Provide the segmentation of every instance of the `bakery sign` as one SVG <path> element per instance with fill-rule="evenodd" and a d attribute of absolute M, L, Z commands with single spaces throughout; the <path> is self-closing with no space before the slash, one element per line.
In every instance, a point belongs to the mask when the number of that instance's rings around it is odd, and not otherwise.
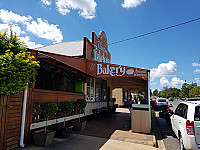
<path fill-rule="evenodd" d="M 106 35 L 104 31 L 101 31 L 99 35 L 99 37 L 97 37 L 97 36 L 93 31 L 92 38 L 92 42 L 95 46 L 95 49 L 93 51 L 93 55 L 94 61 L 107 63 L 111 63 L 111 55 L 108 50 L 107 39 Z"/>
<path fill-rule="evenodd" d="M 147 74 L 148 74 L 146 69 L 142 69 L 130 67 L 118 65 L 108 64 L 102 64 L 98 63 L 100 64 L 95 64 L 97 65 L 96 68 L 96 76 L 99 77 L 97 76 L 104 77 L 102 76 L 107 77 L 139 77 L 145 80 L 147 80 Z"/>

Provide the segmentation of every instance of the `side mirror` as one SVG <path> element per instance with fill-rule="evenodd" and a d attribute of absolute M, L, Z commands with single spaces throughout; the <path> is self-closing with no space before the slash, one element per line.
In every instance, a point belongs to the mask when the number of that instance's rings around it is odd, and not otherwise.
<path fill-rule="evenodd" d="M 172 103 L 171 105 L 170 103 L 169 107 L 173 107 Z"/>

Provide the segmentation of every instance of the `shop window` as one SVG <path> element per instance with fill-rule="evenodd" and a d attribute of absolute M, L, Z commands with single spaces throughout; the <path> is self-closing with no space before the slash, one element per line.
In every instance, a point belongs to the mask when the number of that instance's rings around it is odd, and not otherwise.
<path fill-rule="evenodd" d="M 94 101 L 98 102 L 107 101 L 107 97 L 108 93 L 107 88 L 107 81 L 100 78 L 90 78 L 92 79 L 88 80 L 87 85 L 87 100 L 90 101 Z"/>
<path fill-rule="evenodd" d="M 108 93 L 107 88 L 107 81 L 102 79 L 103 84 L 102 85 L 102 101 L 106 101 L 107 99 L 107 91 Z"/>
<path fill-rule="evenodd" d="M 75 92 L 78 93 L 83 93 L 83 83 L 79 82 L 75 82 Z"/>
<path fill-rule="evenodd" d="M 102 101 L 102 79 L 98 78 L 97 77 L 95 84 L 95 89 L 96 87 L 95 91 L 96 93 L 95 97 L 95 101 L 98 101 L 96 102 L 101 101 Z"/>
<path fill-rule="evenodd" d="M 89 101 L 94 101 L 94 80 L 96 79 L 92 78 L 88 80 L 87 85 L 87 95 L 86 100 Z"/>
<path fill-rule="evenodd" d="M 83 82 L 80 82 L 74 81 L 65 76 L 61 75 L 61 74 L 50 71 L 44 68 L 39 68 L 37 72 L 39 74 L 36 77 L 35 88 L 38 89 L 50 90 L 57 91 L 71 92 L 76 93 L 83 93 Z"/>

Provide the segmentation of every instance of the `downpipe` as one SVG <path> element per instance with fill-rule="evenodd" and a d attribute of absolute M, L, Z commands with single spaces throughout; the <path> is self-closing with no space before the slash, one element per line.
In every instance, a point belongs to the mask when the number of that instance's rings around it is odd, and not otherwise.
<path fill-rule="evenodd" d="M 24 147 L 25 146 L 24 141 L 24 135 L 25 123 L 26 111 L 27 99 L 28 85 L 27 87 L 24 91 L 24 96 L 23 105 L 22 116 L 21 127 L 20 142 L 20 147 Z"/>

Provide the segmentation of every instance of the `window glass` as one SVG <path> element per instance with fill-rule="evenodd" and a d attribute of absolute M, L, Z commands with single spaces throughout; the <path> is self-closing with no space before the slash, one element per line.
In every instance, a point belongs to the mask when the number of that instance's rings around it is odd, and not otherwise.
<path fill-rule="evenodd" d="M 166 99 L 158 99 L 158 102 L 166 102 Z"/>
<path fill-rule="evenodd" d="M 95 89 L 96 87 L 95 91 L 96 89 L 95 101 L 102 101 L 102 79 L 98 78 L 96 80 Z"/>
<path fill-rule="evenodd" d="M 196 106 L 195 109 L 194 121 L 200 121 L 200 106 Z"/>
<path fill-rule="evenodd" d="M 106 101 L 107 99 L 107 81 L 102 79 L 103 81 L 103 97 L 102 101 Z"/>
<path fill-rule="evenodd" d="M 176 109 L 175 112 L 175 114 L 182 117 L 183 116 L 182 109 L 183 108 L 182 104 L 179 104 Z"/>
<path fill-rule="evenodd" d="M 93 101 L 94 101 L 94 78 L 90 78 L 87 83 L 87 96 L 86 100 Z"/>
<path fill-rule="evenodd" d="M 43 68 L 39 68 L 37 72 L 38 72 L 38 75 L 36 77 L 35 88 L 38 89 L 50 90 L 57 91 L 74 92 L 83 93 L 83 90 L 80 89 L 83 83 L 81 83 L 75 81 L 73 81 L 66 77 L 61 75 L 61 74 L 53 72 L 51 72 Z M 80 90 L 75 90 L 75 89 L 79 89 Z M 78 84 L 76 83 L 80 83 L 79 84 Z"/>
<path fill-rule="evenodd" d="M 187 119 L 188 106 L 185 104 L 183 104 L 182 115 L 183 118 Z"/>

